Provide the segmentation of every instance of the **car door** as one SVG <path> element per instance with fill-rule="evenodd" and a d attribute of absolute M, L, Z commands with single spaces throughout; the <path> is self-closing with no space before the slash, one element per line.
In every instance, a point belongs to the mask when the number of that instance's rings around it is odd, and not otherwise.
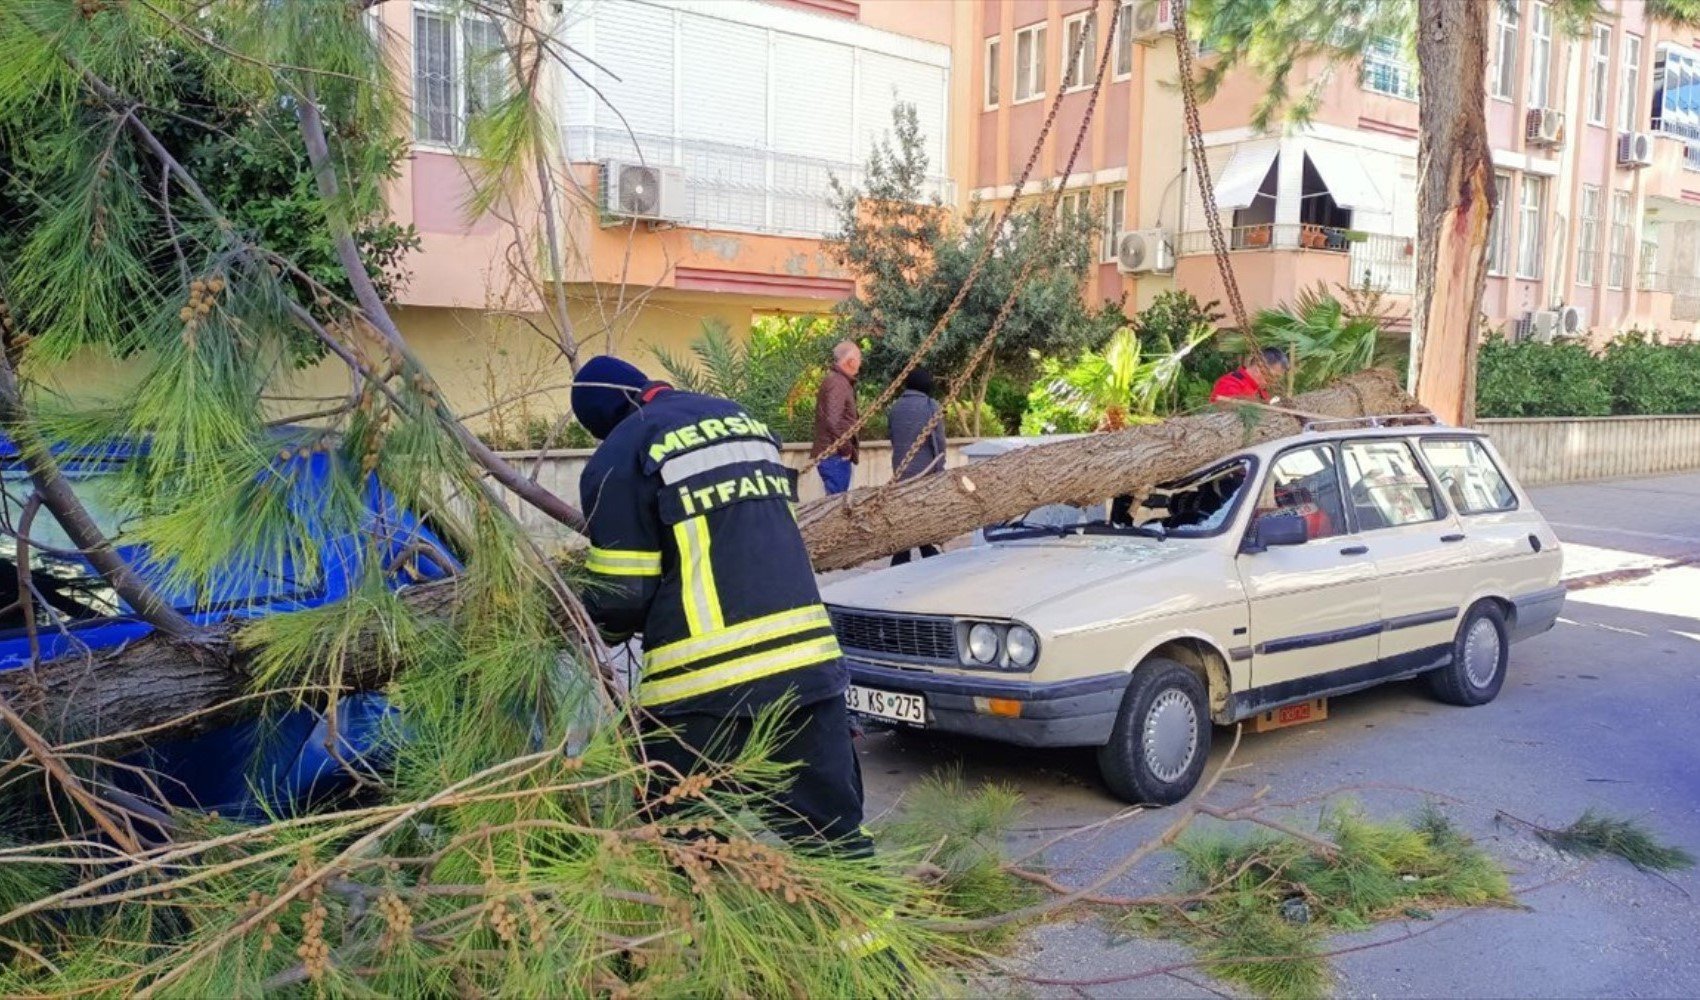
<path fill-rule="evenodd" d="M 1375 563 L 1365 547 L 1349 536 L 1336 449 L 1330 442 L 1292 448 L 1275 457 L 1264 479 L 1246 537 L 1251 538 L 1260 519 L 1270 517 L 1303 517 L 1307 524 L 1307 541 L 1303 544 L 1240 552 L 1236 564 L 1249 601 L 1249 642 L 1235 654 L 1250 653 L 1253 702 L 1270 703 L 1299 698 L 1333 684 L 1328 675 L 1375 661 L 1381 617 Z"/>
<path fill-rule="evenodd" d="M 1376 563 L 1383 623 L 1378 656 L 1389 674 L 1429 665 L 1450 647 L 1463 601 L 1469 593 L 1473 559 L 1463 530 L 1418 459 L 1412 442 L 1405 438 L 1378 438 L 1342 441 L 1341 451 L 1351 517 Z"/>
<path fill-rule="evenodd" d="M 1556 537 L 1539 513 L 1520 496 L 1497 461 L 1489 443 L 1478 437 L 1461 435 L 1423 436 L 1418 446 L 1442 493 L 1447 496 L 1466 536 L 1464 545 L 1471 562 L 1470 582 L 1472 594 L 1491 593 L 1515 599 L 1551 590 L 1558 583 L 1560 556 Z"/>

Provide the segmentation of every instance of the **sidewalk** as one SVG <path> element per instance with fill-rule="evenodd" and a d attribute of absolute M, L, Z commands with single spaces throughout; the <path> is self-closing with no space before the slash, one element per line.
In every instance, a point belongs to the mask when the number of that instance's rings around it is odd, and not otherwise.
<path fill-rule="evenodd" d="M 1542 487 L 1531 490 L 1535 503 L 1564 542 L 1564 577 L 1567 582 L 1589 582 L 1620 574 L 1635 574 L 1700 560 L 1700 473 L 1647 479 L 1603 481 Z"/>

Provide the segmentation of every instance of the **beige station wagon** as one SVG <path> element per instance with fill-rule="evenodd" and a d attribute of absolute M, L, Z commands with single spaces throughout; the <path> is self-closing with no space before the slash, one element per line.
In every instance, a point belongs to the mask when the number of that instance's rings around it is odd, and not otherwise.
<path fill-rule="evenodd" d="M 1102 775 L 1114 794 L 1130 802 L 1171 803 L 1184 798 L 1201 779 L 1214 723 L 1232 724 L 1272 709 L 1423 674 L 1439 699 L 1462 706 L 1493 701 L 1504 682 L 1510 644 L 1552 628 L 1564 604 L 1559 540 L 1481 434 L 1399 417 L 1311 424 L 1299 435 L 1256 446 L 1158 489 L 1138 504 L 1112 502 L 1059 523 L 1033 517 L 984 530 L 984 544 L 833 583 L 823 592 L 852 675 L 851 709 L 886 721 L 1035 747 L 1096 746 Z"/>

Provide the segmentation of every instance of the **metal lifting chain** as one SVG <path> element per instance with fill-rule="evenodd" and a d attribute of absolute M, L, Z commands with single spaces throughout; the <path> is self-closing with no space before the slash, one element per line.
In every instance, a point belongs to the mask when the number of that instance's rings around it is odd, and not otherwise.
<path fill-rule="evenodd" d="M 1209 168 L 1195 89 L 1186 0 L 1173 0 L 1178 68 L 1188 134 L 1188 141 L 1205 213 L 1206 224 L 1216 261 L 1233 316 L 1242 336 L 1252 351 L 1257 347 L 1232 266 L 1228 248 L 1215 198 L 1213 181 Z"/>
<path fill-rule="evenodd" d="M 997 241 L 995 235 L 1000 232 L 1014 211 L 1032 171 L 1037 164 L 1060 109 L 1064 96 L 1063 88 L 1059 86 L 1028 159 L 1014 185 L 1011 196 L 990 227 L 993 238 L 988 239 L 961 286 L 926 338 L 918 345 L 902 368 L 880 394 L 830 446 L 806 464 L 801 474 L 812 471 L 823 458 L 835 454 L 863 428 L 870 417 L 887 406 L 901 388 L 908 376 L 939 340 L 990 260 Z M 1073 54 L 1077 57 L 1084 48 L 1087 35 L 1083 32 Z M 1120 15 L 1119 5 L 1111 21 Z M 1096 102 L 1097 92 L 1095 88 L 1092 100 Z M 1085 135 L 1085 121 L 1080 134 Z"/>
<path fill-rule="evenodd" d="M 897 472 L 908 467 L 932 431 L 943 418 L 948 407 L 971 382 L 976 371 L 990 353 L 1028 278 L 1038 259 L 1038 255 L 1028 255 L 992 323 L 965 367 L 952 383 L 944 399 L 900 461 L 893 464 L 893 478 L 882 489 L 898 482 Z M 1105 49 L 1098 60 L 1093 88 L 1073 145 L 1062 174 L 1064 179 L 1071 175 L 1094 116 L 1096 105 L 1103 90 L 1108 64 L 1115 47 L 1115 33 L 1124 5 L 1117 3 L 1113 7 L 1106 33 Z M 1056 217 L 1065 191 L 1060 182 L 1042 209 L 1038 224 L 1045 227 Z M 1077 60 L 1083 50 L 1087 34 L 1083 31 L 1080 46 L 1073 54 Z"/>

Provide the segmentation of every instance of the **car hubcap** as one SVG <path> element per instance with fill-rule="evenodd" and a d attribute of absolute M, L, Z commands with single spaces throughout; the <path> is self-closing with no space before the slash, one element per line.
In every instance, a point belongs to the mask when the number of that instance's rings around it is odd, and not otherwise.
<path fill-rule="evenodd" d="M 1489 619 L 1483 618 L 1475 621 L 1466 638 L 1463 654 L 1465 674 L 1470 683 L 1478 689 L 1489 686 L 1498 670 L 1501 651 L 1501 641 L 1498 631 Z"/>
<path fill-rule="evenodd" d="M 1143 730 L 1143 750 L 1147 767 L 1159 779 L 1167 783 L 1174 782 L 1184 775 L 1192 761 L 1198 747 L 1198 723 L 1193 707 L 1185 694 L 1171 687 L 1159 693 L 1148 711 Z"/>

